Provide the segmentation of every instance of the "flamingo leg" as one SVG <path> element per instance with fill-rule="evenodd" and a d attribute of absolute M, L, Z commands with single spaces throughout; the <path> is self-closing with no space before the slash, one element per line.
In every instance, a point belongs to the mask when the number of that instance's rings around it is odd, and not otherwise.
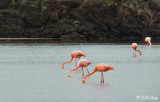
<path fill-rule="evenodd" d="M 89 70 L 87 68 L 86 66 L 86 68 L 89 75 Z"/>
<path fill-rule="evenodd" d="M 103 72 L 101 72 L 101 83 L 104 83 L 104 79 Z"/>
<path fill-rule="evenodd" d="M 137 56 L 136 55 L 136 48 L 133 53 L 133 57 Z"/>
<path fill-rule="evenodd" d="M 75 58 L 76 66 L 77 68 L 77 58 Z"/>
<path fill-rule="evenodd" d="M 103 82 L 104 84 L 104 78 L 103 73 L 102 71 Z"/>
<path fill-rule="evenodd" d="M 133 56 L 135 56 L 135 50 L 133 50 Z"/>
<path fill-rule="evenodd" d="M 101 82 L 99 83 L 102 83 L 102 78 L 103 72 L 101 72 Z"/>
<path fill-rule="evenodd" d="M 82 77 L 84 77 L 84 73 L 83 68 L 82 66 Z"/>
<path fill-rule="evenodd" d="M 89 69 L 88 71 L 87 66 L 86 68 L 89 75 Z M 89 76 L 89 77 L 90 77 L 91 76 Z"/>

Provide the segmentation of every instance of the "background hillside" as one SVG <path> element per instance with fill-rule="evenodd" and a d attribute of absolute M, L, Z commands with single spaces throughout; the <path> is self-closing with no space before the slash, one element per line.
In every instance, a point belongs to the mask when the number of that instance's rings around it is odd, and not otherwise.
<path fill-rule="evenodd" d="M 107 39 L 111 40 L 123 38 L 128 38 L 135 37 L 140 39 L 146 36 L 150 36 L 155 39 L 160 37 L 160 7 L 159 9 L 160 3 L 156 0 L 153 1 L 149 0 L 71 0 L 60 1 L 52 0 L 0 0 L 0 38 L 77 38 L 94 39 Z"/>

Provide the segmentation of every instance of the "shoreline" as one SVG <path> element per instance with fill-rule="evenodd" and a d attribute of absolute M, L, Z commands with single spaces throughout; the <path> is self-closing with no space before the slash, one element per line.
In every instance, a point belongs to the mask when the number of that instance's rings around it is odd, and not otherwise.
<path fill-rule="evenodd" d="M 0 38 L 0 43 L 57 43 L 61 44 L 62 43 L 116 43 L 114 44 L 122 43 L 124 44 L 131 43 L 135 42 L 143 44 L 144 42 L 145 44 L 144 39 L 144 38 L 128 37 L 124 38 L 123 36 L 123 38 L 115 39 L 95 39 L 79 38 Z M 153 38 L 151 42 L 157 44 L 155 43 L 160 43 L 160 37 L 156 38 L 157 39 Z"/>

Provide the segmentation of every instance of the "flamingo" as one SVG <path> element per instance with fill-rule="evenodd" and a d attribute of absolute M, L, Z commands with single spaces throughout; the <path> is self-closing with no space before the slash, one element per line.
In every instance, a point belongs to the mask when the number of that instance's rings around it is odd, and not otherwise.
<path fill-rule="evenodd" d="M 63 62 L 62 67 L 63 70 L 64 66 L 65 63 L 70 63 L 73 59 L 74 57 L 76 61 L 76 65 L 77 67 L 77 62 L 76 58 L 79 58 L 79 61 L 81 56 L 82 56 L 86 57 L 85 53 L 80 51 L 74 51 L 71 53 L 71 57 L 70 61 L 66 62 Z"/>
<path fill-rule="evenodd" d="M 114 70 L 114 68 L 110 66 L 109 66 L 106 64 L 100 63 L 102 64 L 97 64 L 94 69 L 93 72 L 92 72 L 87 75 L 85 75 L 82 82 L 85 83 L 85 79 L 86 77 L 91 75 L 98 71 L 101 72 L 101 82 L 99 83 L 104 83 L 103 71 L 104 72 L 105 72 L 109 70 Z"/>
<path fill-rule="evenodd" d="M 136 44 L 138 43 L 132 43 L 132 45 L 131 45 L 134 50 L 139 52 L 140 54 L 141 56 L 142 54 L 140 50 L 136 50 L 138 45 Z"/>
<path fill-rule="evenodd" d="M 83 67 L 87 67 L 86 68 L 88 72 L 89 75 L 89 72 L 87 68 L 88 65 L 93 63 L 85 59 L 82 59 L 78 61 L 78 64 L 76 68 L 74 68 L 71 70 L 70 71 L 68 75 L 69 78 L 71 73 L 71 72 L 79 68 L 80 67 L 82 67 L 82 77 L 84 77 L 84 74 Z"/>
<path fill-rule="evenodd" d="M 149 45 L 153 45 L 151 43 L 151 38 L 150 37 L 146 37 L 145 40 L 145 42 L 149 43 Z"/>

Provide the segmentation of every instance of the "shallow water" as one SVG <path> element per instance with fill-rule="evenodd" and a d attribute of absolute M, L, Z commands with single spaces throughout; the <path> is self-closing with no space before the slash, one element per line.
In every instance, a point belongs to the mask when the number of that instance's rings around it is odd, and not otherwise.
<path fill-rule="evenodd" d="M 150 98 L 151 97 L 156 97 L 160 98 L 160 66 L 160 45 L 154 45 L 150 48 L 148 48 L 144 45 L 139 45 L 138 48 L 142 52 L 142 56 L 138 56 L 136 57 L 132 57 L 133 51 L 130 45 L 103 44 L 39 44 L 0 44 L 0 102 L 140 102 L 142 99 L 146 102 L 156 101 Z M 75 67 L 75 60 L 68 64 L 65 64 L 63 71 L 61 67 L 63 61 L 70 61 L 70 55 L 73 50 L 80 50 L 85 52 L 88 60 L 92 61 L 93 64 L 88 66 L 88 69 L 91 73 L 97 63 L 105 63 L 115 68 L 115 70 L 106 72 L 104 74 L 105 83 L 100 85 L 101 73 L 97 72 L 91 76 L 86 79 L 86 83 L 82 85 L 82 76 L 81 69 L 76 70 L 71 73 L 71 78 L 67 77 L 69 70 Z M 87 73 L 86 68 L 84 70 L 86 75 Z M 149 98 L 143 99 L 143 98 L 148 96 Z M 160 100 L 157 98 L 157 102 Z"/>

